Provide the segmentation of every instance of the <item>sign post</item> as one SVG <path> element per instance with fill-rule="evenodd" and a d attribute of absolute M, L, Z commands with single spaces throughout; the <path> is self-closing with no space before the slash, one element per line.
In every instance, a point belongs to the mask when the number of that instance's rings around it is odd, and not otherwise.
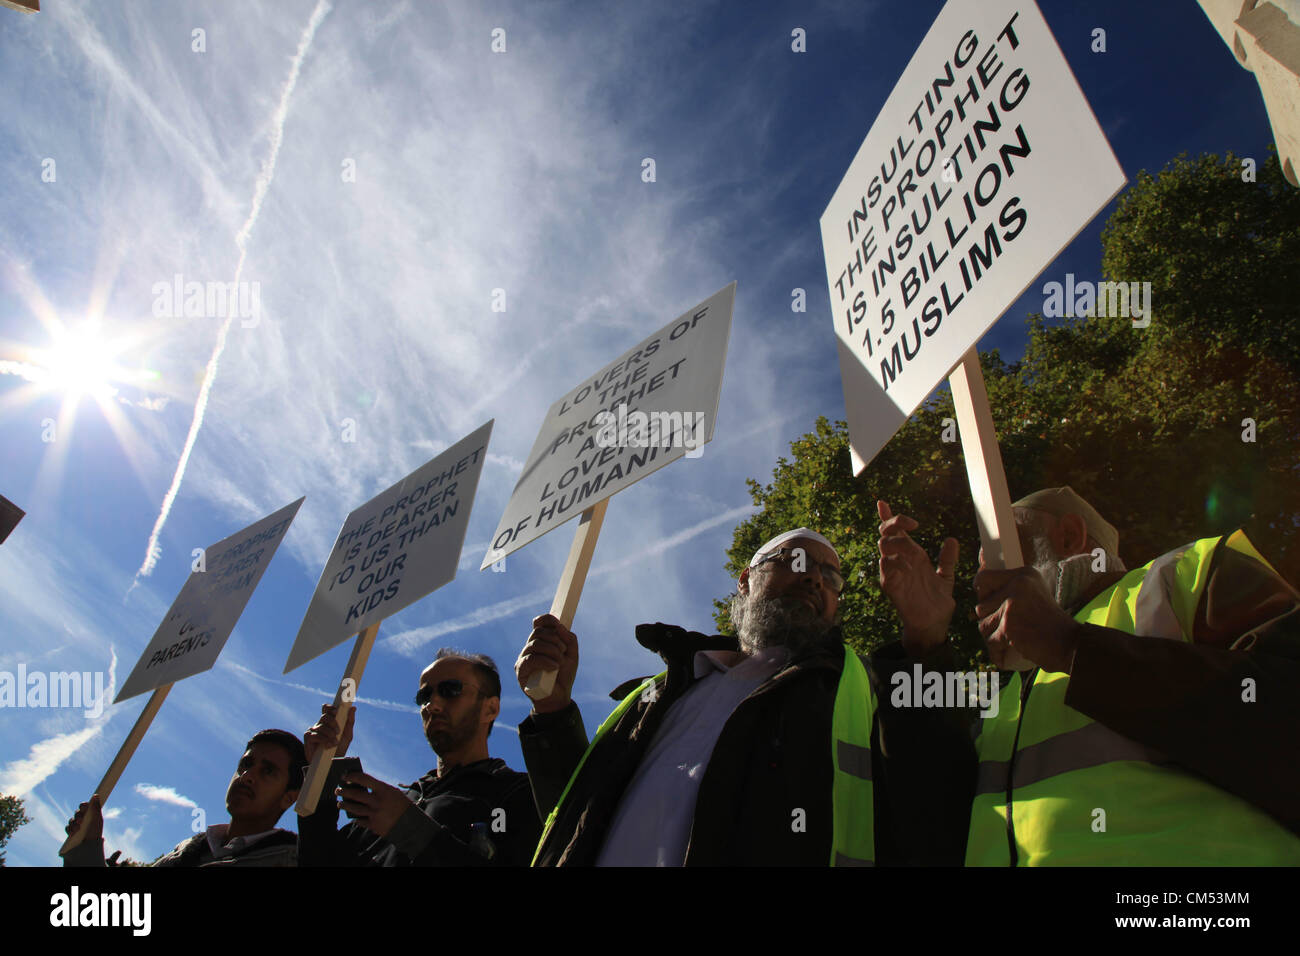
<path fill-rule="evenodd" d="M 490 421 L 355 510 L 345 520 L 308 607 L 284 669 L 284 674 L 328 651 L 360 632 L 334 699 L 341 731 L 356 695 L 382 619 L 396 613 L 454 579 L 493 425 Z M 295 810 L 301 817 L 315 812 L 335 750 L 323 748 L 314 753 Z"/>
<path fill-rule="evenodd" d="M 609 499 L 605 498 L 582 513 L 566 563 L 560 578 L 550 612 L 567 628 L 571 628 L 592 558 Z M 526 695 L 534 700 L 543 700 L 552 693 L 557 672 L 552 670 L 534 672 L 523 687 Z"/>
<path fill-rule="evenodd" d="M 304 499 L 300 499 L 204 550 L 195 567 L 116 698 L 116 703 L 150 690 L 154 691 L 95 792 L 105 804 L 151 724 L 174 682 L 212 668 Z M 87 814 L 78 830 L 70 835 L 58 851 L 62 855 L 83 842 L 90 822 Z"/>
<path fill-rule="evenodd" d="M 1011 500 L 994 428 L 990 406 L 977 352 L 973 347 L 949 377 L 968 476 L 984 553 L 985 564 L 992 569 L 1016 568 L 1023 565 L 1023 557 L 1011 509 Z"/>
<path fill-rule="evenodd" d="M 348 663 L 333 702 L 340 730 L 347 725 L 348 712 L 351 708 L 379 628 L 377 621 L 365 628 L 357 637 Z M 304 777 L 296 809 L 299 815 L 309 815 L 315 809 L 328 774 L 330 763 L 337 750 L 337 746 L 318 749 Z"/>
<path fill-rule="evenodd" d="M 845 399 L 854 474 L 859 474 L 938 384 L 949 374 L 987 565 L 1018 567 L 1022 562 L 976 347 L 978 340 L 1127 181 L 1034 0 L 947 2 L 888 98 L 820 221 Z"/>
<path fill-rule="evenodd" d="M 679 317 L 562 396 L 550 407 L 480 569 L 491 565 L 577 515 L 582 515 L 550 612 L 571 627 L 610 496 L 682 457 L 697 458 L 713 435 L 737 286 L 734 282 Z M 534 673 L 524 690 L 533 700 L 550 696 L 556 672 Z"/>

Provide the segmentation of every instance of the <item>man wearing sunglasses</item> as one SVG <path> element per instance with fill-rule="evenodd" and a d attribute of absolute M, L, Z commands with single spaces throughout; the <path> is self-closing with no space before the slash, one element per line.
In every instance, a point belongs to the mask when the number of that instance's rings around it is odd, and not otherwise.
<path fill-rule="evenodd" d="M 975 770 L 963 719 L 950 713 L 914 712 L 925 728 L 899 722 L 858 655 L 845 647 L 838 626 L 838 602 L 844 583 L 836 548 L 818 532 L 801 527 L 765 542 L 739 577 L 730 612 L 738 637 L 709 636 L 662 624 L 638 626 L 636 640 L 666 663 L 665 674 L 629 682 L 611 695 L 622 701 L 589 744 L 580 713 L 570 698 L 578 663 L 578 639 L 552 615 L 539 616 L 515 666 L 521 687 L 535 671 L 557 671 L 554 689 L 520 725 L 520 741 L 540 813 L 548 817 L 534 865 L 865 865 L 909 862 L 960 863 L 969 805 L 950 797 Z M 946 723 L 948 734 L 935 733 L 934 722 Z M 909 746 L 913 740 L 926 740 L 927 750 Z"/>
<path fill-rule="evenodd" d="M 526 865 L 541 831 L 526 774 L 513 771 L 502 760 L 489 757 L 487 740 L 500 708 L 500 677 L 490 657 L 442 649 L 421 675 L 416 698 L 426 738 L 439 759 L 436 767 L 404 791 L 362 772 L 345 773 L 336 792 L 323 795 L 315 813 L 299 821 L 299 863 L 305 866 L 433 866 Z M 344 756 L 351 741 L 356 708 L 352 709 L 340 736 L 334 707 L 324 704 L 321 719 L 304 737 L 309 762 L 319 746 L 337 745 L 337 756 Z M 338 829 L 340 807 L 354 820 Z"/>

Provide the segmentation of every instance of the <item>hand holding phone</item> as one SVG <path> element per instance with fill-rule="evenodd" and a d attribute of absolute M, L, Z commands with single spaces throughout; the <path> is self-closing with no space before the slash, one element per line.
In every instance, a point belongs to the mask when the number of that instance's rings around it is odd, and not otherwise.
<path fill-rule="evenodd" d="M 343 789 L 342 797 L 347 800 L 347 790 L 357 790 L 368 792 L 361 784 L 347 784 L 343 782 L 343 777 L 349 774 L 363 772 L 360 757 L 350 756 L 332 758 L 326 785 L 328 792 L 332 794 L 339 788 Z M 355 818 L 354 814 L 345 808 L 345 812 L 349 818 Z"/>

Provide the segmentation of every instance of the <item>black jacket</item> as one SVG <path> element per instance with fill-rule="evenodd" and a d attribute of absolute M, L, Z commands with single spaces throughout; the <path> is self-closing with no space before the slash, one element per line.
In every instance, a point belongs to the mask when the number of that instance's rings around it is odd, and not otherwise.
<path fill-rule="evenodd" d="M 324 793 L 314 814 L 299 819 L 299 866 L 455 866 L 528 865 L 540 834 L 540 823 L 533 805 L 527 775 L 511 770 L 501 759 L 490 759 L 455 768 L 441 780 L 433 770 L 406 790 L 412 804 L 385 838 L 352 821 L 338 830 L 338 808 L 332 793 Z"/>
<path fill-rule="evenodd" d="M 700 785 L 685 862 L 689 865 L 826 865 L 830 858 L 833 832 L 831 738 L 833 708 L 843 662 L 841 635 L 835 630 L 826 644 L 791 661 L 738 705 L 722 729 Z M 895 667 L 910 666 L 898 648 L 867 667 L 879 704 L 871 738 L 876 864 L 922 863 L 959 864 L 963 857 L 975 763 L 965 717 L 952 711 L 894 710 L 879 682 Z M 642 695 L 591 751 L 539 853 L 538 865 L 589 865 L 595 863 L 624 791 L 669 708 L 694 682 L 693 659 L 698 650 L 737 650 L 735 639 L 699 634 L 666 624 L 639 625 L 636 640 L 662 657 L 668 670 L 656 693 Z M 567 709 L 550 715 L 530 715 L 520 726 L 520 740 L 539 810 L 544 819 L 556 802 L 588 744 L 576 704 Z M 797 810 L 802 810 L 803 828 L 792 825 Z M 927 740 L 924 750 L 912 743 Z"/>

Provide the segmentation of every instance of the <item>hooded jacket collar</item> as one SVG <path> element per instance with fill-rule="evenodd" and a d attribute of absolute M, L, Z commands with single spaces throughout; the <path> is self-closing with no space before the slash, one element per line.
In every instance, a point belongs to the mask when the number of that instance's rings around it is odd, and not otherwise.
<path fill-rule="evenodd" d="M 707 635 L 664 623 L 640 624 L 636 628 L 636 640 L 645 648 L 658 654 L 668 666 L 670 673 L 675 669 L 690 670 L 696 652 L 723 650 L 736 651 L 740 649 L 736 638 L 720 635 Z M 843 634 L 838 624 L 828 632 L 823 643 L 803 652 L 788 663 L 787 667 L 816 667 L 825 665 L 838 668 L 842 663 Z"/>

